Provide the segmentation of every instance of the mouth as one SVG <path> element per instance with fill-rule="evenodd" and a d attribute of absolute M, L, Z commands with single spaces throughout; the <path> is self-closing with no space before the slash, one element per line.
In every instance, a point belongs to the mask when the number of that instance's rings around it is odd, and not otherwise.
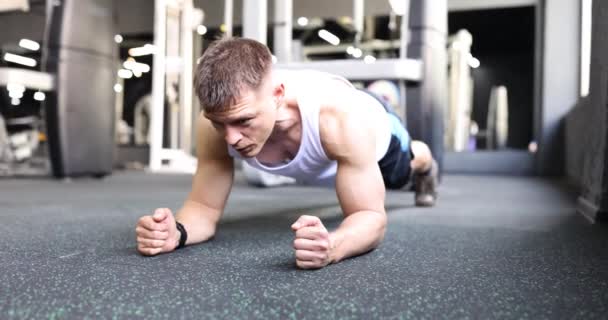
<path fill-rule="evenodd" d="M 242 154 L 247 152 L 251 150 L 250 149 L 254 146 L 252 145 L 251 145 L 238 149 L 236 149 L 236 151 Z"/>

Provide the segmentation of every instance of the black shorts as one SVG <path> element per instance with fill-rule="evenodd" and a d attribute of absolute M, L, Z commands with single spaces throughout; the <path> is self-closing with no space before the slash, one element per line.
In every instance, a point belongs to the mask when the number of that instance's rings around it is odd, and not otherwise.
<path fill-rule="evenodd" d="M 387 112 L 391 125 L 391 138 L 387 152 L 378 163 L 384 182 L 386 188 L 391 189 L 399 189 L 405 186 L 409 181 L 411 171 L 410 162 L 414 157 L 410 147 L 411 143 L 411 139 L 409 134 L 399 118 L 385 101 L 369 91 L 363 90 L 378 100 L 383 106 Z"/>

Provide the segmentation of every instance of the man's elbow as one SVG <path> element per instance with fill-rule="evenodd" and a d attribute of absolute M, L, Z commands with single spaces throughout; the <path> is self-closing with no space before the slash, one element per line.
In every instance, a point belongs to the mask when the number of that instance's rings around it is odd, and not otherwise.
<path fill-rule="evenodd" d="M 376 233 L 375 234 L 377 235 L 376 239 L 373 244 L 373 248 L 375 249 L 383 240 L 385 235 L 387 223 L 387 217 L 386 212 L 382 211 L 376 213 L 377 219 L 376 229 Z"/>

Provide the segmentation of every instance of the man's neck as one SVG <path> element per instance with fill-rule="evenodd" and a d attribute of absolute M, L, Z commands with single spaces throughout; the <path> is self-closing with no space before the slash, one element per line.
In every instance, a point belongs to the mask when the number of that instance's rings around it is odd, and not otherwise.
<path fill-rule="evenodd" d="M 287 104 L 280 109 L 282 109 L 277 118 L 273 131 L 269 137 L 268 142 L 275 144 L 276 143 L 294 138 L 294 130 L 298 131 L 299 126 L 300 122 L 300 114 L 297 106 Z"/>

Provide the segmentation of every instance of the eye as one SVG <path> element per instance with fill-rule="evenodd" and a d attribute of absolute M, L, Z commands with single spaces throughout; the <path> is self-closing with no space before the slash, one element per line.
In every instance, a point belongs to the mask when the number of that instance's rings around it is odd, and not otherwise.
<path fill-rule="evenodd" d="M 238 125 L 245 126 L 249 124 L 252 119 L 250 118 L 246 119 L 242 119 L 237 121 L 236 124 Z"/>

